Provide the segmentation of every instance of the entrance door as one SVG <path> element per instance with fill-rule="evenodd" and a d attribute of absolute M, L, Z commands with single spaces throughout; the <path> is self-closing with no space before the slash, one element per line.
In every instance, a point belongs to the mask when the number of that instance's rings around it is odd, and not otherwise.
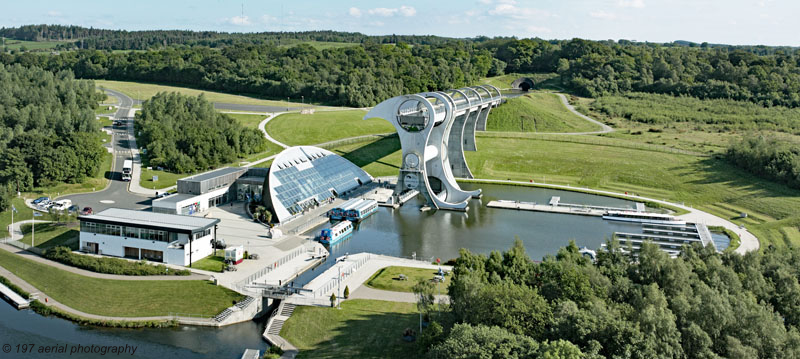
<path fill-rule="evenodd" d="M 91 242 L 87 242 L 86 244 L 88 248 L 88 252 L 92 254 L 98 254 L 99 248 L 98 243 Z"/>

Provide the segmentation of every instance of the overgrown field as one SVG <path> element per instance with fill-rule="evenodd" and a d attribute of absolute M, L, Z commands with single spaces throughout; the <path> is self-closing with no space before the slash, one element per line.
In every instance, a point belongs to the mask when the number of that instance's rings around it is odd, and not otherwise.
<path fill-rule="evenodd" d="M 532 132 L 587 132 L 599 130 L 600 127 L 577 116 L 567 109 L 556 94 L 546 93 L 530 93 L 517 98 L 509 99 L 506 103 L 491 110 L 487 123 L 487 131 Z"/>
<path fill-rule="evenodd" d="M 246 96 L 242 96 L 205 90 L 199 90 L 191 88 L 136 82 L 101 80 L 95 80 L 95 85 L 99 88 L 105 88 L 118 91 L 134 99 L 146 100 L 154 96 L 160 92 L 176 92 L 190 96 L 197 96 L 202 93 L 205 94 L 206 100 L 213 102 L 250 105 L 277 106 L 283 107 L 287 105 L 286 101 L 265 100 Z M 294 99 L 290 106 L 300 106 L 300 103 L 295 103 L 296 99 Z"/>

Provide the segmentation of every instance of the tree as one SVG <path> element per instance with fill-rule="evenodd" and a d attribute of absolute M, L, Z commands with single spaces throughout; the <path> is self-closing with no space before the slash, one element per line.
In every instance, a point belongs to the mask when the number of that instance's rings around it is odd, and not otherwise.
<path fill-rule="evenodd" d="M 424 279 L 421 279 L 414 285 L 412 289 L 417 298 L 417 309 L 424 315 L 429 317 L 434 305 L 435 301 L 435 285 L 431 281 Z"/>
<path fill-rule="evenodd" d="M 335 294 L 336 293 L 332 293 L 330 297 L 331 307 L 335 307 L 336 306 L 336 302 L 337 298 Z"/>
<path fill-rule="evenodd" d="M 343 292 L 344 299 L 348 299 L 350 295 L 350 293 L 349 286 L 346 286 Z"/>

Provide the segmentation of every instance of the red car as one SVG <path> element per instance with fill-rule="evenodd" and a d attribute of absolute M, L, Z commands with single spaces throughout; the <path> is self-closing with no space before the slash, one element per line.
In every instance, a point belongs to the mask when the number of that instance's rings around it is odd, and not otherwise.
<path fill-rule="evenodd" d="M 89 215 L 93 214 L 93 209 L 90 207 L 84 207 L 82 211 L 79 213 L 82 215 Z"/>

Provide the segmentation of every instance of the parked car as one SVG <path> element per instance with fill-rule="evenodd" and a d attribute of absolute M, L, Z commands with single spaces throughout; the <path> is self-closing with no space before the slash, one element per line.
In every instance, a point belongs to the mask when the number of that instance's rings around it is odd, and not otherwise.
<path fill-rule="evenodd" d="M 214 249 L 225 249 L 226 247 L 224 240 L 220 239 L 219 239 L 213 242 Z"/>
<path fill-rule="evenodd" d="M 254 254 L 249 254 L 249 255 L 248 259 L 255 260 L 259 259 L 259 255 L 256 253 L 252 253 Z"/>
<path fill-rule="evenodd" d="M 50 198 L 48 197 L 40 197 L 32 201 L 33 205 L 37 205 L 50 202 Z"/>
<path fill-rule="evenodd" d="M 84 207 L 82 211 L 79 213 L 82 215 L 89 215 L 93 214 L 93 210 L 92 207 Z"/>
<path fill-rule="evenodd" d="M 72 205 L 72 204 L 71 200 L 67 199 L 63 199 L 65 200 L 61 200 L 53 202 L 52 208 L 55 210 L 60 211 L 68 210 Z"/>

